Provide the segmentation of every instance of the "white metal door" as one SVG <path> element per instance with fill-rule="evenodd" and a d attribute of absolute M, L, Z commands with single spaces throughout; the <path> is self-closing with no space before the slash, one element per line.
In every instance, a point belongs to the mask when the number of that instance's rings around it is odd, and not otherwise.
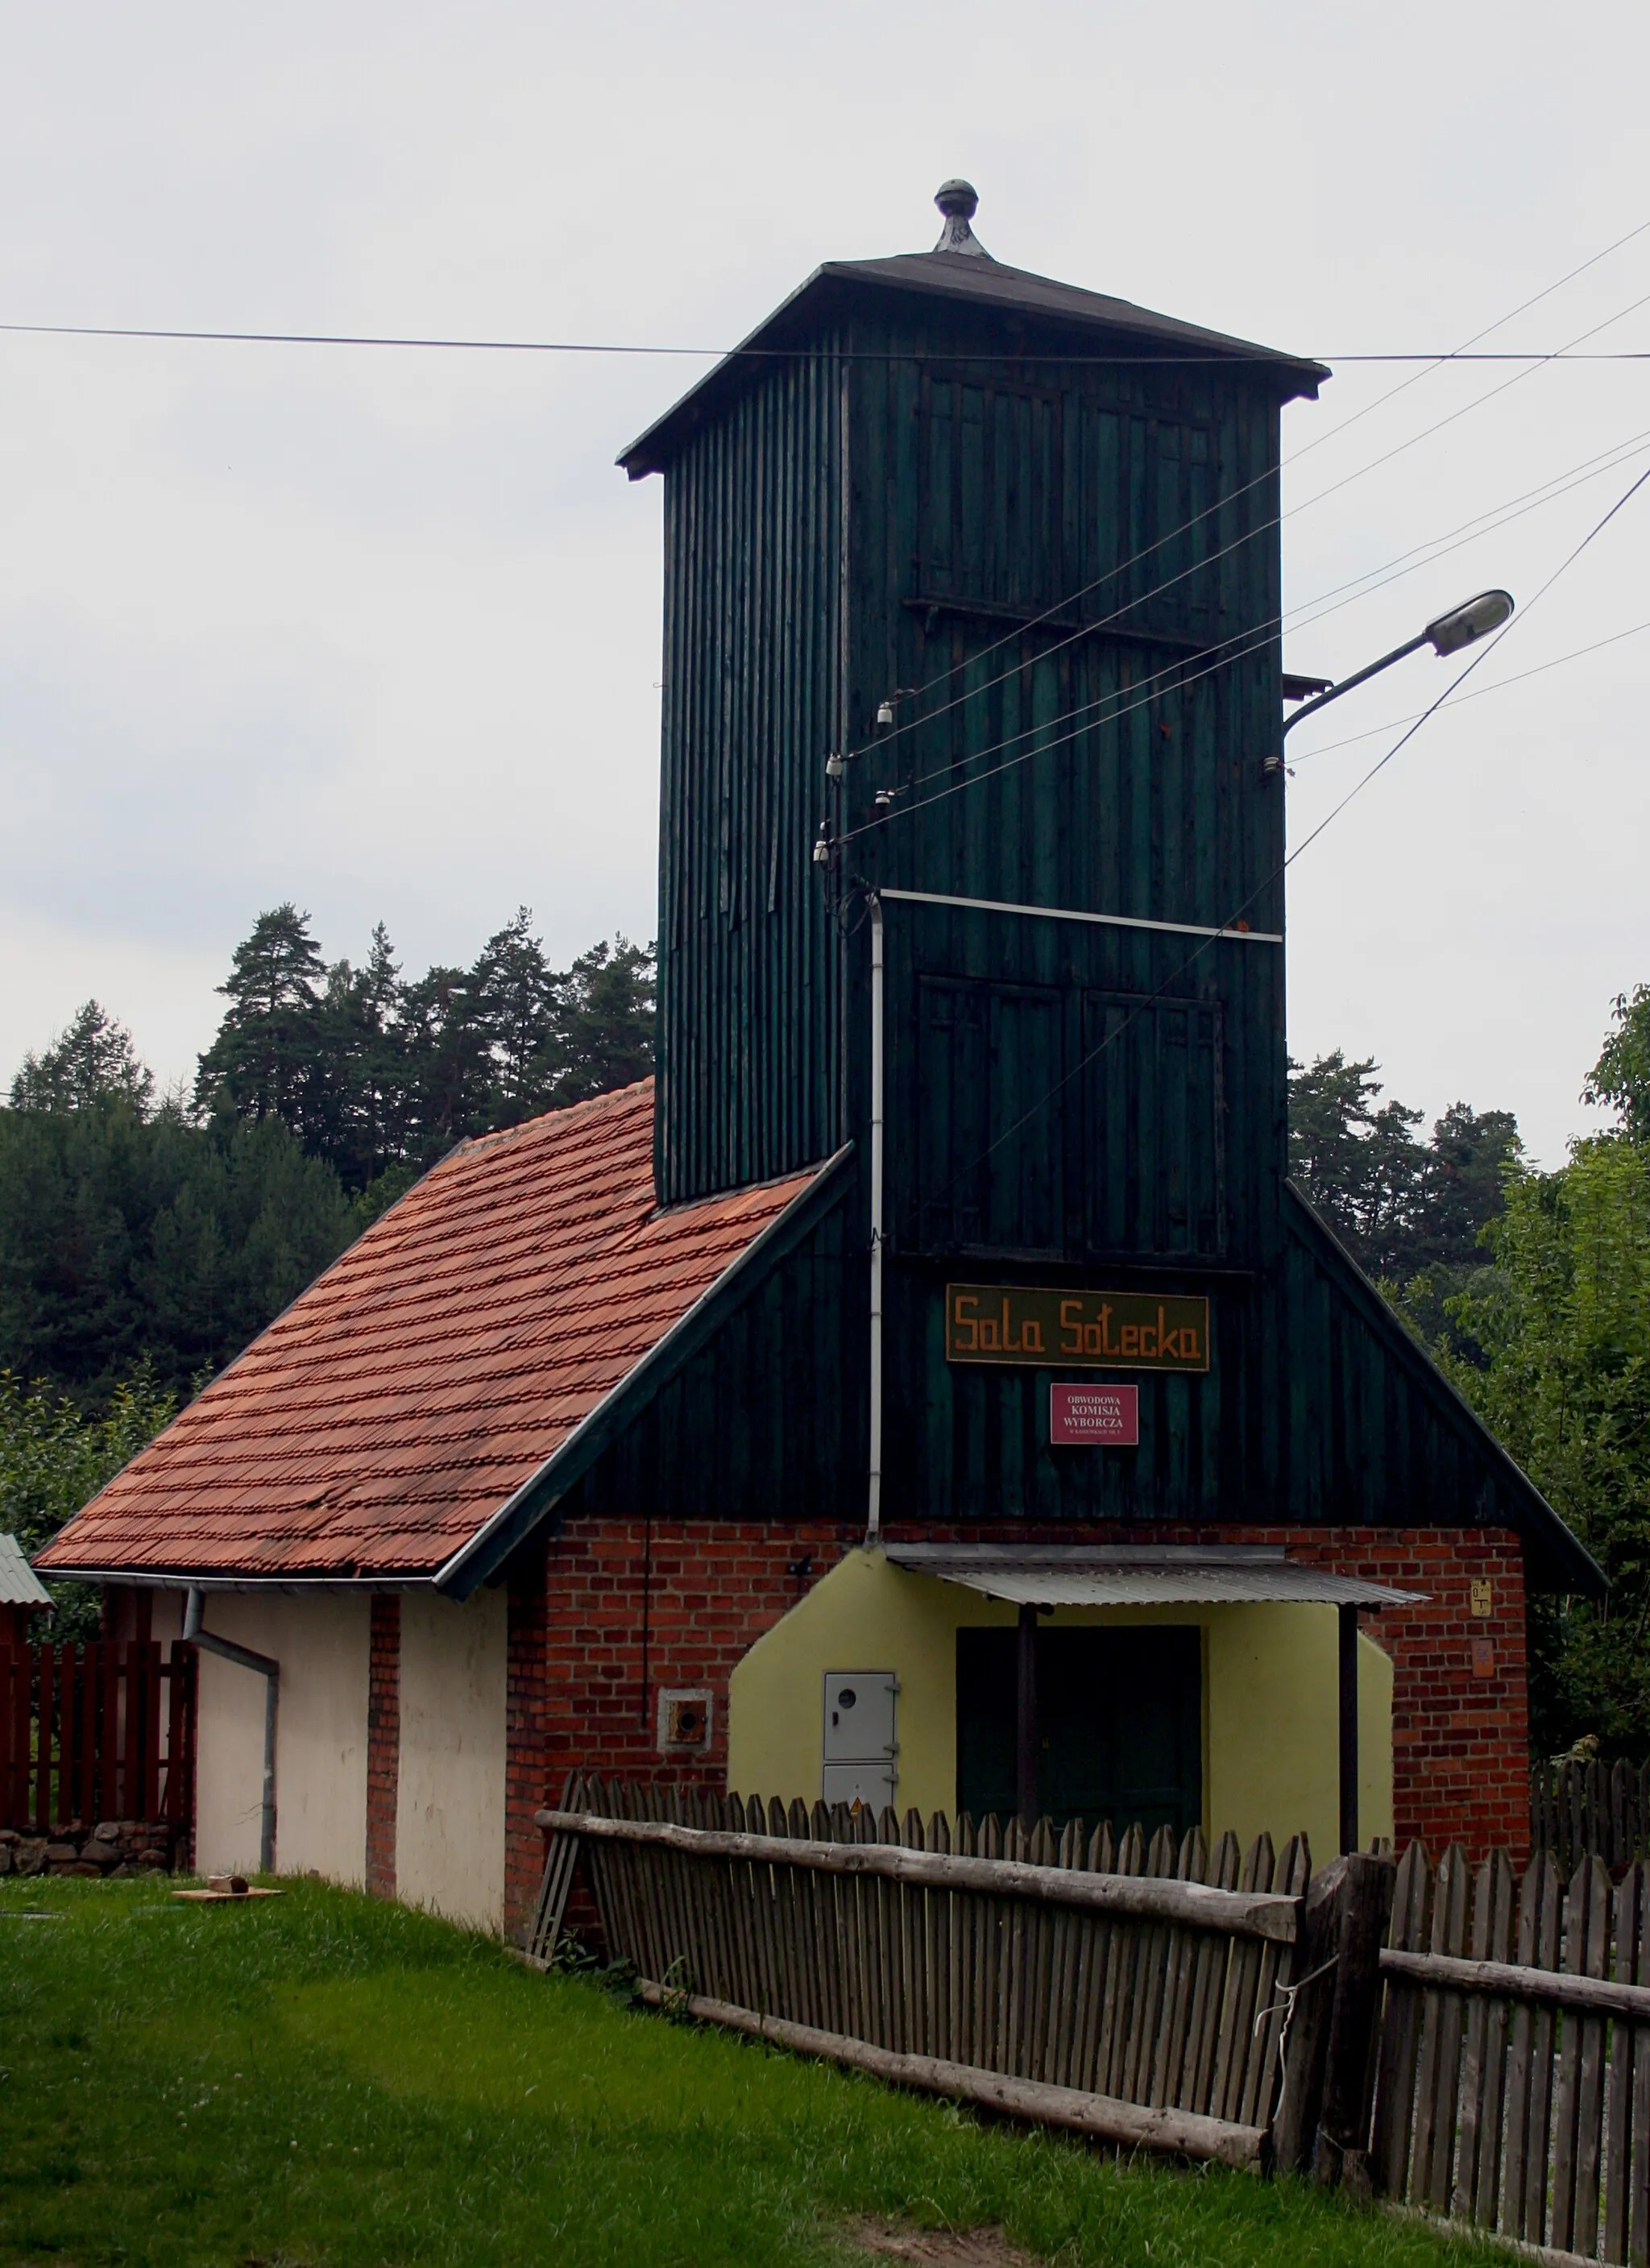
<path fill-rule="evenodd" d="M 827 1671 L 824 1680 L 823 1757 L 826 1762 L 864 1761 L 892 1757 L 896 1752 L 895 1718 L 896 1678 L 891 1671 Z"/>

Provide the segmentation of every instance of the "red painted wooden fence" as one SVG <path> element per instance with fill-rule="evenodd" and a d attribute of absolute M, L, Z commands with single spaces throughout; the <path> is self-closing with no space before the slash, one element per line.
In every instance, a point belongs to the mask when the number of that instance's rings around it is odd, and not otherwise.
<path fill-rule="evenodd" d="M 165 1660 L 158 1641 L 0 1647 L 0 1825 L 41 1836 L 60 1828 L 119 1819 L 188 1822 L 192 1800 L 197 1654 L 194 1646 L 174 1639 Z"/>

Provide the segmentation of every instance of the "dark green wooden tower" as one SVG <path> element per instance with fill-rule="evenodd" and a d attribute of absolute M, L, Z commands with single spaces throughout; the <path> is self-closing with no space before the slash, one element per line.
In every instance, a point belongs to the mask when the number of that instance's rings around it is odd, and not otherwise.
<path fill-rule="evenodd" d="M 1323 367 L 998 263 L 972 237 L 973 191 L 951 183 L 934 252 L 825 265 L 620 459 L 632 478 L 665 475 L 666 572 L 657 1186 L 665 1205 L 787 1173 L 853 1145 L 835 1211 L 766 1293 L 772 1328 L 744 1319 L 589 1483 L 585 1500 L 775 1516 L 781 1504 L 853 1518 L 864 1506 L 873 891 L 887 938 L 886 1509 L 888 1519 L 1536 1521 L 1570 1542 L 1286 1184 L 1282 779 L 1272 768 L 1282 715 L 1278 474 L 1282 404 L 1317 391 Z M 1050 1444 L 1048 1369 L 947 1361 L 945 1286 L 954 1280 L 1207 1299 L 1212 1356 L 1202 1375 L 1141 1372 L 1139 1449 L 1116 1457 Z"/>
<path fill-rule="evenodd" d="M 1278 482 L 1279 404 L 1316 388 L 1322 369 L 1001 265 L 983 254 L 959 210 L 934 253 L 824 267 L 621 460 L 631 475 L 666 475 L 666 681 L 661 821 L 659 1196 L 666 1204 L 793 1169 L 865 1130 L 867 954 L 851 936 L 858 882 L 1151 920 L 1211 925 L 1241 909 L 1256 931 L 1280 929 L 1281 797 L 1260 772 L 1279 720 Z M 1083 1259 L 1092 1250 L 1226 1258 L 1256 1238 L 1245 1149 L 1277 1164 L 1282 1123 L 1281 953 L 1225 946 L 1175 977 L 1190 939 L 1168 932 L 1092 930 L 908 908 L 891 922 L 896 1218 L 902 1250 L 969 1245 Z M 1125 1051 L 1145 1108 L 1186 1111 L 1186 1180 L 1168 1195 L 1089 1188 L 1067 1094 L 977 1172 L 968 1160 L 1069 1068 L 1110 1013 L 1164 983 L 1218 1012 L 1153 1018 Z M 828 887 L 809 856 L 822 814 L 843 843 Z M 827 755 L 855 750 L 840 787 L 827 789 Z M 1217 1022 L 1235 1077 L 1220 1096 Z M 912 1089 L 953 1088 L 924 1114 Z"/>

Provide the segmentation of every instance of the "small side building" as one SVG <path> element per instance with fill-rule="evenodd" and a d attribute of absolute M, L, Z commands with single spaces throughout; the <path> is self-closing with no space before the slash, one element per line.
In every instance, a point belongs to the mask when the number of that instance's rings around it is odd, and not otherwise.
<path fill-rule="evenodd" d="M 0 1647 L 22 1648 L 32 1641 L 34 1616 L 51 1609 L 50 1594 L 36 1577 L 14 1535 L 0 1533 Z"/>
<path fill-rule="evenodd" d="M 573 1766 L 905 1808 L 1021 1809 L 1310 1837 L 1318 1855 L 1377 1833 L 1521 1849 L 1528 1838 L 1525 1602 L 1532 1588 L 1595 1594 L 1600 1572 L 1288 1181 L 1278 470 L 1283 405 L 1316 395 L 1322 366 L 996 262 L 972 235 L 973 192 L 947 183 L 935 251 L 823 266 L 622 457 L 631 478 L 663 475 L 667 555 L 657 1079 L 456 1151 L 377 1224 L 52 1543 L 42 1567 L 110 1584 L 128 1627 L 205 1630 L 279 1664 L 276 1857 L 495 1926 L 522 1920 L 540 1872 L 534 1814 Z M 256 1859 L 264 1681 L 221 1655 L 203 1662 L 198 1856 L 214 1867 Z"/>

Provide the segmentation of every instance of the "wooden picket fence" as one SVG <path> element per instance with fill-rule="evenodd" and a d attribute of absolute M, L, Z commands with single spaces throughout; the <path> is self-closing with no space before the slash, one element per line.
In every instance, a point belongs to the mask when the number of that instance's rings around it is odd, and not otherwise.
<path fill-rule="evenodd" d="M 165 1659 L 158 1642 L 97 1642 L 80 1647 L 67 1644 L 0 1649 L 0 1825 L 40 1836 L 74 1824 L 120 1819 L 186 1822 L 192 1791 L 196 1648 L 173 1640 Z"/>
<path fill-rule="evenodd" d="M 1322 2092 L 1341 1875 L 1315 1923 L 1308 1913 L 1309 1852 L 1299 1837 L 1278 1857 L 1263 1835 L 1242 1853 L 1234 1837 L 1127 1833 L 982 1821 L 836 1810 L 656 1786 L 623 1787 L 592 1778 L 573 1781 L 558 1808 L 537 1815 L 549 1838 L 543 1889 L 527 1948 L 531 1958 L 553 1958 L 578 1852 L 611 1957 L 633 1964 L 645 1999 L 918 2087 L 1118 2141 L 1246 2165 L 1303 2162 Z M 1361 1859 L 1384 1889 L 1366 1962 L 1369 2012 L 1393 1867 Z M 1366 2089 L 1367 2024 L 1355 2052 L 1355 2092 Z"/>
<path fill-rule="evenodd" d="M 1400 1862 L 1388 1949 L 1380 1957 L 1385 1984 L 1373 2154 L 1375 2185 L 1389 2198 L 1565 2255 L 1615 2263 L 1643 2262 L 1650 2251 L 1650 1864 L 1632 1865 L 1616 1883 L 1602 1859 L 1585 1855 L 1568 1878 L 1551 1851 L 1538 1851 L 1519 1882 L 1504 1852 L 1475 1868 L 1454 1848 L 1433 1867 L 1423 1848 L 1411 1845 Z"/>
<path fill-rule="evenodd" d="M 1650 1856 L 1650 1764 L 1566 1760 L 1535 1765 L 1530 1775 L 1532 1847 L 1551 1852 L 1567 1874 L 1585 1856 L 1595 1856 L 1617 1871 Z"/>

